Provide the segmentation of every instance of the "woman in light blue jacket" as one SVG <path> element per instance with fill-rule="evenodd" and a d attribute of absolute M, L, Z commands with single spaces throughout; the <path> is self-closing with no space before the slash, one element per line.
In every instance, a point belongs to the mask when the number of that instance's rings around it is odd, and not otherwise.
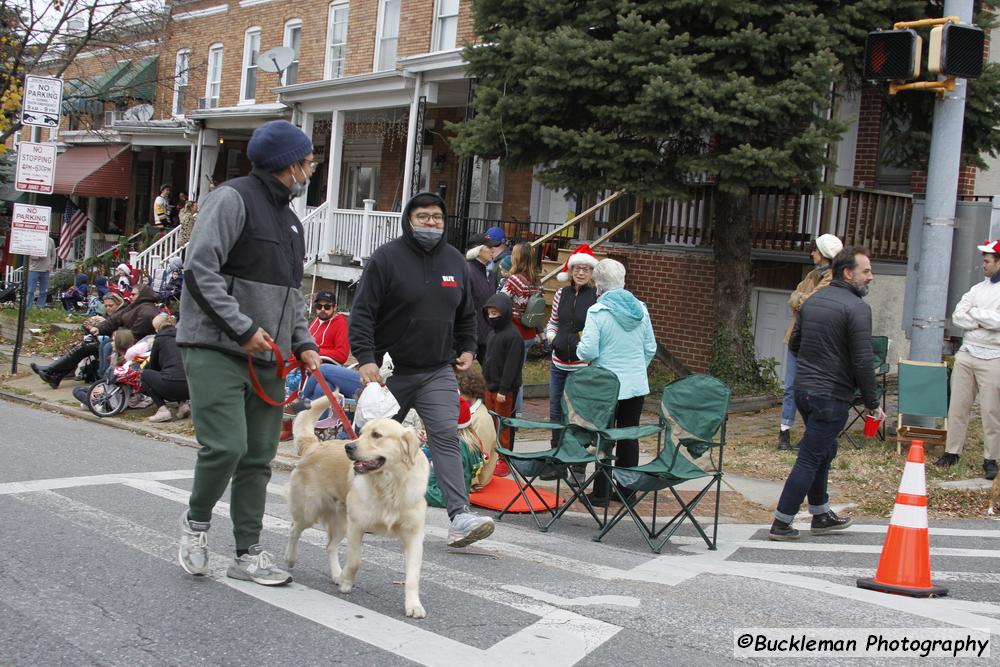
<path fill-rule="evenodd" d="M 624 288 L 626 270 L 620 262 L 610 259 L 602 259 L 595 268 L 593 276 L 599 299 L 587 312 L 586 323 L 576 352 L 580 359 L 614 372 L 619 379 L 620 387 L 614 421 L 614 427 L 635 426 L 639 424 L 644 399 L 649 391 L 646 369 L 655 354 L 657 347 L 648 311 L 645 305 Z M 623 466 L 636 466 L 639 458 L 639 445 L 637 440 L 617 440 L 615 447 L 616 462 Z M 594 490 L 588 497 L 593 505 L 606 506 L 610 496 L 608 479 L 602 474 L 595 481 Z"/>

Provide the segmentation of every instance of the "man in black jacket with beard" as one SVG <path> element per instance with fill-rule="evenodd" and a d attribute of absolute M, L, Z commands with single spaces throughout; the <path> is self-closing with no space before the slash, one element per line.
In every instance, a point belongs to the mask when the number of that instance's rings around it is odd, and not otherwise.
<path fill-rule="evenodd" d="M 837 436 L 846 423 L 850 405 L 858 388 L 869 414 L 885 419 L 877 398 L 873 364 L 871 309 L 863 300 L 873 279 L 870 260 L 863 249 L 845 248 L 834 258 L 831 269 L 833 278 L 829 288 L 815 292 L 803 305 L 789 341 L 789 348 L 798 360 L 794 387 L 796 405 L 805 422 L 806 430 L 799 447 L 798 457 L 782 491 L 769 535 L 770 540 L 785 541 L 798 539 L 799 533 L 791 524 L 804 498 L 808 497 L 812 534 L 822 534 L 846 528 L 853 522 L 850 518 L 840 518 L 830 509 L 827 485 L 829 468 L 837 452 Z"/>
<path fill-rule="evenodd" d="M 491 535 L 494 529 L 493 520 L 471 512 L 457 433 L 459 404 L 456 372 L 470 369 L 477 348 L 476 317 L 465 257 L 446 242 L 446 205 L 438 195 L 426 192 L 415 195 L 407 204 L 401 215 L 402 236 L 379 247 L 368 261 L 351 309 L 349 340 L 352 351 L 358 361 L 361 383 L 382 382 L 379 369 L 386 352 L 391 356 L 395 370 L 386 383 L 402 408 L 395 418 L 401 421 L 412 407 L 424 423 L 436 473 L 451 521 L 447 544 L 460 548 Z"/>

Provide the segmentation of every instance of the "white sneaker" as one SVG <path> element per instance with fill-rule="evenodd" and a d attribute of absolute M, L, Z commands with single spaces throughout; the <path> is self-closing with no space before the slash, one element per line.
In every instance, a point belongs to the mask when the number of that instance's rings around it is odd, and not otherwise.
<path fill-rule="evenodd" d="M 188 573 L 196 576 L 205 575 L 208 571 L 208 554 L 207 539 L 208 523 L 192 522 L 188 520 L 188 511 L 186 507 L 182 514 L 182 535 L 178 555 L 178 560 L 183 569 Z"/>
<path fill-rule="evenodd" d="M 133 394 L 129 397 L 128 406 L 131 409 L 143 409 L 152 405 L 153 403 L 152 399 L 143 394 Z"/>
<path fill-rule="evenodd" d="M 448 535 L 448 546 L 458 548 L 464 547 L 489 536 L 494 532 L 495 526 L 491 518 L 478 515 L 467 508 L 452 519 Z"/>
<path fill-rule="evenodd" d="M 228 577 L 246 581 L 252 581 L 259 584 L 269 586 L 278 586 L 290 583 L 292 579 L 290 574 L 274 566 L 274 557 L 259 545 L 254 545 L 249 548 L 248 553 L 241 556 L 228 568 L 226 573 Z"/>
<path fill-rule="evenodd" d="M 169 422 L 174 418 L 170 410 L 166 405 L 161 405 L 154 415 L 148 417 L 148 421 L 155 423 Z"/>

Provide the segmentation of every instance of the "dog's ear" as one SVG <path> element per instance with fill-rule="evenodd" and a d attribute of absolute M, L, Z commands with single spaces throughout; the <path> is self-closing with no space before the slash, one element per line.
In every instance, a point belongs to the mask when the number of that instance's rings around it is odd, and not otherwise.
<path fill-rule="evenodd" d="M 404 452 L 404 456 L 411 465 L 416 461 L 421 449 L 421 444 L 419 438 L 411 428 L 405 427 L 403 433 L 401 444 Z"/>

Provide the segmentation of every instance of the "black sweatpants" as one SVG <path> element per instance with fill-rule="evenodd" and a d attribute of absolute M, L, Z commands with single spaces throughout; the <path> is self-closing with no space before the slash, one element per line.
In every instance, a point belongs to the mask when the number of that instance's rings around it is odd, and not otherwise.
<path fill-rule="evenodd" d="M 162 371 L 150 369 L 142 370 L 141 381 L 143 393 L 150 397 L 157 407 L 164 405 L 168 401 L 185 401 L 190 399 L 188 386 L 186 380 L 177 380 L 165 378 Z"/>
<path fill-rule="evenodd" d="M 644 399 L 644 395 L 618 400 L 616 408 L 613 425 L 618 428 L 635 426 L 639 425 Z M 639 459 L 639 442 L 635 439 L 617 441 L 615 447 L 616 464 L 625 467 L 637 466 Z M 594 484 L 594 495 L 601 498 L 609 497 L 609 482 L 606 475 L 602 474 L 597 475 Z"/>

